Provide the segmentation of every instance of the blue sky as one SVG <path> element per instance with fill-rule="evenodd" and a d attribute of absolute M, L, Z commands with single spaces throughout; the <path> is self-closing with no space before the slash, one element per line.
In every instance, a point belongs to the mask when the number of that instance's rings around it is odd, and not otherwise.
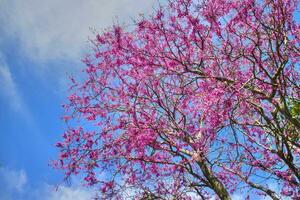
<path fill-rule="evenodd" d="M 62 174 L 48 166 L 49 162 L 56 157 L 57 152 L 54 143 L 59 140 L 66 126 L 61 119 L 63 112 L 61 105 L 64 101 L 66 96 L 69 82 L 68 75 L 80 76 L 80 69 L 84 67 L 80 60 L 88 50 L 87 38 L 93 36 L 91 30 L 95 29 L 100 31 L 117 21 L 124 23 L 130 23 L 132 18 L 136 17 L 139 13 L 148 13 L 158 1 L 140 0 L 49 0 L 0 0 L 0 141 L 0 200 L 45 199 L 49 200 L 88 199 L 92 192 L 81 187 L 76 179 L 72 185 L 59 185 L 62 181 Z M 57 184 L 59 189 L 55 191 Z"/>

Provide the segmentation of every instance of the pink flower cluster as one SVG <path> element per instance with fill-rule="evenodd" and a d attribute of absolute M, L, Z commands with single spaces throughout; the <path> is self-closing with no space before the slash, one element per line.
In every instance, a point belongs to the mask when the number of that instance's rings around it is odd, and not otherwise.
<path fill-rule="evenodd" d="M 119 26 L 115 26 L 92 40 L 93 50 L 83 61 L 86 65 L 86 79 L 81 85 L 74 81 L 73 94 L 69 96 L 69 103 L 64 106 L 67 112 L 63 120 L 82 125 L 77 128 L 70 127 L 63 135 L 63 141 L 56 144 L 61 152 L 56 166 L 65 170 L 67 176 L 81 172 L 87 176 L 83 179 L 90 185 L 98 185 L 104 199 L 116 199 L 156 197 L 163 198 L 192 199 L 196 196 L 205 199 L 215 194 L 222 199 L 237 191 L 252 191 L 251 195 L 267 195 L 274 199 L 286 196 L 296 199 L 300 199 L 300 121 L 291 114 L 289 103 L 291 99 L 300 100 L 299 74 L 300 42 L 300 26 L 295 22 L 293 14 L 298 2 L 294 0 L 257 1 L 253 0 L 212 0 L 202 1 L 180 0 L 170 0 L 168 5 L 160 7 L 154 16 L 137 20 L 135 29 L 128 31 Z M 276 183 L 281 191 L 274 191 L 268 186 Z M 99 178 L 98 174 L 106 174 Z"/>

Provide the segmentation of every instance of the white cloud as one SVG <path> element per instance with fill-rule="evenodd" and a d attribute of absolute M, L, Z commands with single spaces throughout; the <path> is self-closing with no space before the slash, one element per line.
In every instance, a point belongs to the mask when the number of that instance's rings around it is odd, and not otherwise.
<path fill-rule="evenodd" d="M 114 17 L 119 16 L 119 22 L 129 21 L 130 17 L 135 17 L 138 13 L 142 13 L 152 9 L 155 0 L 65 0 L 50 0 L 46 1 L 36 0 L 2 0 L 0 4 L 0 22 L 4 35 L 11 39 L 17 39 L 23 54 L 29 57 L 35 61 L 45 62 L 59 59 L 68 60 L 81 59 L 80 55 L 84 49 L 89 35 L 91 35 L 90 27 L 100 30 L 112 24 Z"/>
<path fill-rule="evenodd" d="M 51 200 L 75 200 L 73 199 L 80 200 L 89 200 L 95 197 L 95 193 L 90 189 L 84 188 L 80 186 L 71 186 L 69 187 L 65 186 L 61 186 L 57 188 L 53 187 L 55 186 L 45 184 L 42 188 L 38 188 L 35 192 L 36 195 L 32 198 L 34 199 L 38 199 Z"/>
<path fill-rule="evenodd" d="M 18 192 L 20 193 L 24 191 L 25 186 L 27 183 L 27 176 L 24 170 L 13 170 L 6 168 L 0 168 L 0 178 L 7 188 L 9 190 L 13 192 Z"/>
<path fill-rule="evenodd" d="M 238 194 L 233 194 L 232 196 L 232 200 L 242 200 L 246 198 L 242 195 Z"/>
<path fill-rule="evenodd" d="M 70 75 L 81 76 L 80 72 L 83 67 L 81 60 L 89 50 L 88 37 L 94 38 L 91 28 L 100 32 L 113 24 L 117 16 L 119 22 L 128 24 L 132 23 L 131 18 L 135 18 L 141 13 L 148 13 L 152 11 L 154 6 L 157 5 L 157 0 L 0 0 L 0 53 L 9 52 L 15 56 L 10 58 L 15 60 L 21 64 L 18 69 L 29 76 L 37 76 L 43 85 L 49 85 L 56 96 L 65 93 L 70 82 L 67 77 Z"/>
<path fill-rule="evenodd" d="M 25 170 L 21 169 L 21 170 L 10 169 L 1 167 L 0 170 L 0 200 L 28 200 L 26 199 L 34 200 L 41 200 L 39 199 L 48 200 L 89 200 L 96 196 L 94 189 L 82 187 L 78 180 L 73 181 L 71 186 L 61 185 L 57 187 L 53 185 L 49 185 L 48 183 L 44 183 L 40 184 L 35 188 L 30 181 L 28 181 L 27 175 Z"/>
<path fill-rule="evenodd" d="M 6 101 L 12 108 L 14 110 L 19 112 L 23 110 L 25 106 L 19 93 L 15 83 L 13 79 L 13 77 L 9 68 L 5 62 L 2 56 L 0 54 L 0 91 L 1 91 L 0 95 L 1 95 L 8 101 Z"/>
<path fill-rule="evenodd" d="M 34 122 L 33 117 L 29 109 L 25 103 L 19 90 L 15 82 L 13 74 L 12 74 L 10 69 L 0 52 L 0 98 L 2 98 L 3 99 L 5 104 L 10 107 L 13 111 L 21 115 L 25 120 L 28 124 L 35 128 L 36 128 L 36 124 Z"/>

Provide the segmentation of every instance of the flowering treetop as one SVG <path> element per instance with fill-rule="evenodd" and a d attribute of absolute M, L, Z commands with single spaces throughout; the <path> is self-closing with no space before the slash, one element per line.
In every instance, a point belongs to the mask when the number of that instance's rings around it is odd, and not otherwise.
<path fill-rule="evenodd" d="M 56 166 L 65 170 L 67 176 L 84 172 L 87 184 L 99 187 L 99 196 L 104 199 L 207 199 L 213 196 L 220 199 L 230 199 L 233 192 L 244 192 L 248 198 L 263 195 L 277 200 L 284 196 L 300 199 L 300 90 L 299 86 L 300 26 L 295 22 L 294 14 L 298 1 L 292 0 L 169 0 L 167 6 L 161 6 L 154 16 L 137 20 L 134 29 L 129 31 L 117 25 L 92 40 L 93 52 L 84 59 L 87 77 L 82 84 L 72 80 L 74 85 L 68 103 L 64 106 L 67 112 L 66 120 L 74 119 L 77 125 L 69 127 L 63 135 L 63 141 L 56 144 L 61 152 Z M 277 189 L 272 188 L 269 184 L 275 184 Z"/>

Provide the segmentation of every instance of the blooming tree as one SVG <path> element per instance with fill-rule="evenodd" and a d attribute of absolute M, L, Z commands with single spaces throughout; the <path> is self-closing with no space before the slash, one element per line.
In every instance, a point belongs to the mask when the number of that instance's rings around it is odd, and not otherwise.
<path fill-rule="evenodd" d="M 64 141 L 57 143 L 60 153 L 56 166 L 66 171 L 66 177 L 80 173 L 84 174 L 87 185 L 99 188 L 99 197 L 105 199 L 208 199 L 213 197 L 226 200 L 231 199 L 233 193 L 242 192 L 248 200 L 261 194 L 275 200 L 284 197 L 300 199 L 300 71 L 299 67 L 300 51 L 300 27 L 293 18 L 298 4 L 295 0 L 170 0 L 167 4 L 159 8 L 155 14 L 150 17 L 142 17 L 136 21 L 133 29 L 127 30 L 117 25 L 90 41 L 94 51 L 84 59 L 86 79 L 82 84 L 73 80 L 72 92 L 65 107 L 67 114 L 65 118 L 70 125 L 63 135 Z"/>

